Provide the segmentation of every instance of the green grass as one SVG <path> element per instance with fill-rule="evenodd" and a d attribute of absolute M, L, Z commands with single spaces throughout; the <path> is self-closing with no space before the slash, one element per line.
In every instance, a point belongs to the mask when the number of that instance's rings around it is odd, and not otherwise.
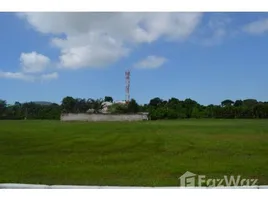
<path fill-rule="evenodd" d="M 175 121 L 122 122 L 70 123 L 55 121 L 0 121 L 0 183 L 62 184 L 128 186 L 179 186 L 178 178 L 186 171 L 204 175 L 208 177 L 221 178 L 225 175 L 240 175 L 246 178 L 259 178 L 258 184 L 268 184 L 268 120 L 179 120 Z"/>

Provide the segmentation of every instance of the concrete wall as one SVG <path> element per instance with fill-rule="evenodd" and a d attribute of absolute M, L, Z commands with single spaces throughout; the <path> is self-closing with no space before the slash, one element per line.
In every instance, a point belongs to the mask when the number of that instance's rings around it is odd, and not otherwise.
<path fill-rule="evenodd" d="M 81 113 L 77 114 L 70 113 L 66 114 L 62 114 L 61 117 L 61 121 L 137 121 L 148 120 L 148 119 L 147 115 L 143 114 L 83 114 Z"/>

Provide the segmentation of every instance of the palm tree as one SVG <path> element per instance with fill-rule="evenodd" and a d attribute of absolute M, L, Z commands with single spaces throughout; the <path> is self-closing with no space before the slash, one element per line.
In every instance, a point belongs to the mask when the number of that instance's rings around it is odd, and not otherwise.
<path fill-rule="evenodd" d="M 90 99 L 87 101 L 91 110 L 92 108 L 94 111 L 94 113 L 100 113 L 103 108 L 104 108 L 103 99 L 99 99 L 93 100 L 95 99 Z"/>

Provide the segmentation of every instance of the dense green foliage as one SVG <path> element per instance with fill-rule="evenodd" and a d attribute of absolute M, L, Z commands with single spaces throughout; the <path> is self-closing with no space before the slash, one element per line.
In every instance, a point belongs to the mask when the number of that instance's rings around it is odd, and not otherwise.
<path fill-rule="evenodd" d="M 110 113 L 127 113 L 148 112 L 151 120 L 164 119 L 202 118 L 224 118 L 228 119 L 237 118 L 268 118 L 268 102 L 260 102 L 254 99 L 237 100 L 233 101 L 229 99 L 223 101 L 218 105 L 209 105 L 207 106 L 201 105 L 197 102 L 191 99 L 180 100 L 176 98 L 165 100 L 158 98 L 152 98 L 148 104 L 140 105 L 133 98 L 127 105 L 119 104 L 114 104 L 109 107 Z M 68 96 L 63 99 L 61 105 L 55 104 L 39 104 L 32 102 L 22 104 L 17 102 L 13 105 L 7 105 L 5 100 L 0 100 L 0 119 L 59 119 L 61 113 L 86 113 L 90 109 L 95 113 L 99 113 L 103 106 L 102 102 L 106 101 L 113 102 L 113 98 L 108 96 L 103 99 L 82 99 Z"/>
<path fill-rule="evenodd" d="M 189 120 L 172 120 L 136 122 L 91 122 L 63 123 L 56 121 L 39 120 L 15 121 L 0 121 L 0 173 L 0 183 L 61 184 L 127 186 L 179 186 L 179 177 L 187 171 L 213 178 L 221 178 L 225 175 L 239 175 L 243 178 L 252 178 L 260 180 L 256 184 L 268 185 L 268 125 L 267 120 L 258 120 L 236 119 L 230 120 L 202 119 L 198 120 L 193 119 Z"/>
<path fill-rule="evenodd" d="M 0 119 L 8 119 L 12 120 L 23 119 L 58 119 L 60 118 L 61 108 L 58 104 L 54 104 L 54 103 L 45 105 L 39 104 L 32 102 L 26 103 L 20 104 L 22 103 L 17 102 L 13 105 L 7 105 L 5 101 L 1 100 L 0 101 Z"/>
<path fill-rule="evenodd" d="M 190 99 L 186 99 L 182 101 L 175 98 L 172 98 L 166 101 L 159 98 L 155 98 L 150 100 L 149 104 L 143 106 L 143 111 L 148 111 L 152 120 L 161 119 L 166 119 L 189 118 L 220 118 L 224 119 L 241 118 L 268 118 L 268 102 L 258 102 L 257 100 L 251 99 L 242 100 L 238 100 L 234 102 L 230 100 L 225 100 L 221 102 L 221 105 L 211 105 L 205 106 L 201 105 L 195 101 Z"/>
<path fill-rule="evenodd" d="M 113 98 L 109 96 L 105 96 L 104 99 L 105 102 L 113 102 Z"/>

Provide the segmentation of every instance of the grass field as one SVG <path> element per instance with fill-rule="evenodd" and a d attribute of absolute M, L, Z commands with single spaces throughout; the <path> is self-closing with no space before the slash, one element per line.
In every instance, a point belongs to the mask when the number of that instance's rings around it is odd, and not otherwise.
<path fill-rule="evenodd" d="M 259 178 L 258 184 L 268 184 L 268 120 L 182 120 L 178 121 L 119 122 L 75 123 L 67 123 L 56 121 L 0 121 L 0 183 L 65 184 L 90 185 L 131 186 L 179 186 L 178 178 L 187 171 L 213 178 L 221 178 L 225 175 L 240 175 L 246 178 Z"/>

